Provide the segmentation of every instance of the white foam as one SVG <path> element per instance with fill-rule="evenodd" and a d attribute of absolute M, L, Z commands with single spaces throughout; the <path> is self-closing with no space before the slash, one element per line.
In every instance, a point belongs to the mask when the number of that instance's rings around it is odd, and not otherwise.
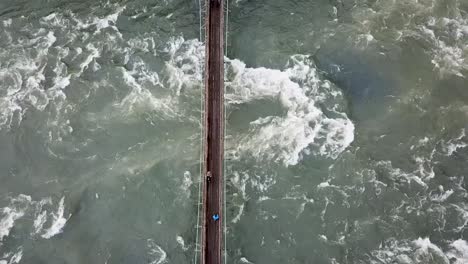
<path fill-rule="evenodd" d="M 433 169 L 433 167 L 432 158 L 415 157 L 414 159 L 416 163 L 417 165 L 418 163 L 418 168 L 415 172 L 415 174 L 419 175 L 419 177 L 425 181 L 427 181 L 435 177 L 435 173 Z"/>
<path fill-rule="evenodd" d="M 428 188 L 427 184 L 421 177 L 416 174 L 420 172 L 420 168 L 418 164 L 418 169 L 413 173 L 408 173 L 404 171 L 399 168 L 393 168 L 392 163 L 391 161 L 380 161 L 376 163 L 377 166 L 381 166 L 385 168 L 389 173 L 393 180 L 394 179 L 399 179 L 407 181 L 409 183 L 413 182 L 416 183 L 423 188 L 426 189 Z M 423 178 L 426 180 L 430 179 L 428 178 Z"/>
<path fill-rule="evenodd" d="M 43 227 L 47 220 L 47 211 L 45 210 L 41 212 L 34 221 L 33 225 L 34 231 L 32 231 L 36 234 L 38 234 L 42 231 Z"/>
<path fill-rule="evenodd" d="M 233 217 L 231 221 L 232 223 L 236 223 L 240 220 L 242 215 L 243 215 L 245 205 L 243 204 L 242 204 L 238 206 L 239 208 L 237 214 Z"/>
<path fill-rule="evenodd" d="M 83 18 L 72 12 L 60 13 L 52 13 L 40 19 L 38 24 L 28 24 L 23 28 L 32 38 L 15 38 L 0 51 L 0 56 L 7 67 L 0 68 L 0 82 L 5 82 L 13 76 L 21 81 L 9 86 L 6 96 L 0 93 L 0 129 L 9 129 L 21 123 L 24 113 L 31 108 L 41 111 L 46 110 L 48 105 L 52 105 L 51 109 L 56 109 L 55 113 L 49 113 L 48 119 L 51 135 L 50 139 L 60 141 L 63 137 L 72 133 L 73 129 L 62 121 L 67 120 L 66 116 L 73 106 L 67 102 L 66 95 L 62 90 L 69 86 L 73 81 L 81 76 L 88 68 L 95 71 L 100 67 L 95 59 L 101 56 L 101 51 L 105 45 L 111 45 L 118 52 L 132 53 L 132 47 L 121 48 L 126 44 L 121 42 L 120 33 L 115 25 L 120 14 L 125 8 L 116 5 L 115 12 L 103 17 L 98 17 L 90 15 Z M 107 36 L 107 42 L 100 42 L 86 43 L 90 33 L 79 29 L 87 28 L 91 26 L 97 27 L 93 34 L 99 34 L 106 28 L 112 28 L 111 32 L 105 32 Z M 75 43 L 79 40 L 85 42 L 85 47 L 74 47 L 70 48 L 55 45 L 58 37 L 64 38 L 67 43 Z M 80 69 L 71 71 L 62 59 L 68 56 L 70 50 L 74 52 L 70 65 L 77 65 Z M 52 69 L 53 73 L 49 77 L 52 81 L 51 87 L 45 87 L 46 80 L 44 74 L 44 68 Z M 49 59 L 50 51 L 57 52 L 54 59 Z"/>
<path fill-rule="evenodd" d="M 62 232 L 62 230 L 65 225 L 68 219 L 64 217 L 64 197 L 62 197 L 59 203 L 59 205 L 56 213 L 52 213 L 52 222 L 51 226 L 47 229 L 46 229 L 44 234 L 40 235 L 44 238 L 48 239 Z"/>
<path fill-rule="evenodd" d="M 11 257 L 8 263 L 9 264 L 20 263 L 21 260 L 23 255 L 23 250 L 21 246 L 18 251 Z"/>
<path fill-rule="evenodd" d="M 329 182 L 323 182 L 319 184 L 316 186 L 319 188 L 325 188 L 330 186 Z"/>
<path fill-rule="evenodd" d="M 468 59 L 467 55 L 468 45 L 466 45 L 466 41 L 468 41 L 468 20 L 460 16 L 456 18 L 436 18 L 432 17 L 426 24 L 418 27 L 423 36 L 424 36 L 434 45 L 432 63 L 442 76 L 453 74 L 458 76 L 463 77 L 462 71 L 468 70 Z M 441 36 L 445 36 L 449 37 L 449 41 L 445 40 L 448 38 L 441 38 Z M 437 29 L 440 33 L 436 34 L 433 29 Z"/>
<path fill-rule="evenodd" d="M 187 196 L 185 197 L 189 197 L 190 193 L 190 188 L 192 185 L 193 184 L 192 177 L 191 173 L 189 171 L 185 171 L 183 175 L 182 184 L 180 185 L 181 191 L 185 193 Z"/>
<path fill-rule="evenodd" d="M 406 241 L 397 241 L 392 238 L 385 242 L 385 244 L 380 244 L 378 249 L 371 252 L 371 254 L 377 261 L 372 260 L 371 263 L 374 264 L 384 264 L 382 263 L 388 264 L 392 263 L 411 264 L 413 263 L 412 258 L 411 260 L 412 246 Z"/>
<path fill-rule="evenodd" d="M 186 41 L 181 37 L 174 37 L 169 40 L 164 51 L 170 56 L 170 60 L 166 62 L 164 71 L 167 77 L 166 83 L 171 89 L 175 90 L 175 95 L 179 96 L 183 88 L 193 89 L 196 88 L 200 89 L 203 80 L 204 54 L 204 44 L 195 39 Z"/>
<path fill-rule="evenodd" d="M 97 28 L 97 32 L 93 33 L 95 34 L 99 33 L 101 30 L 106 28 L 110 27 L 118 31 L 117 27 L 115 25 L 116 22 L 118 17 L 120 14 L 125 8 L 120 8 L 114 13 L 109 15 L 102 19 L 95 19 L 94 22 L 96 24 Z"/>
<path fill-rule="evenodd" d="M 457 260 L 452 264 L 464 264 L 468 263 L 468 242 L 465 240 L 460 239 L 453 241 L 450 245 L 450 249 L 447 253 L 447 258 L 452 259 L 453 258 Z"/>
<path fill-rule="evenodd" d="M 447 156 L 451 156 L 452 154 L 456 152 L 460 149 L 465 148 L 468 146 L 468 144 L 462 141 L 462 139 L 466 137 L 466 134 L 465 129 L 462 129 L 459 136 L 448 141 L 448 142 L 444 144 L 444 148 Z"/>
<path fill-rule="evenodd" d="M 254 263 L 249 261 L 246 257 L 241 257 L 240 260 L 241 263 L 251 264 L 255 264 Z"/>
<path fill-rule="evenodd" d="M 368 33 L 358 35 L 357 40 L 357 45 L 363 48 L 365 48 L 371 43 L 376 41 L 373 35 L 369 32 L 366 32 Z"/>
<path fill-rule="evenodd" d="M 131 71 L 121 68 L 124 82 L 133 90 L 120 102 L 114 105 L 117 109 L 116 115 L 127 117 L 127 119 L 138 115 L 150 111 L 155 111 L 167 117 L 174 118 L 177 114 L 174 108 L 172 96 L 167 97 L 157 98 L 146 88 L 141 84 L 141 80 L 137 80 L 134 76 L 138 73 L 142 73 L 135 70 Z M 154 72 L 153 76 L 157 74 Z"/>
<path fill-rule="evenodd" d="M 460 70 L 465 67 L 465 59 L 463 56 L 464 52 L 461 47 L 451 46 L 447 45 L 444 41 L 438 39 L 437 43 L 438 49 L 436 52 L 432 61 L 433 65 L 438 69 L 442 75 L 447 74 L 454 74 L 458 76 L 463 77 L 463 75 Z"/>
<path fill-rule="evenodd" d="M 9 206 L 2 208 L 0 211 L 2 217 L 0 220 L 0 242 L 11 233 L 10 232 L 14 225 L 15 221 L 19 219 L 24 216 L 31 202 L 31 197 L 26 195 L 22 194 L 15 198 L 11 198 L 11 202 Z"/>
<path fill-rule="evenodd" d="M 77 74 L 78 76 L 86 70 L 93 60 L 94 61 L 96 58 L 100 57 L 100 52 L 92 43 L 88 43 L 86 46 L 86 48 L 89 53 L 89 54 L 86 58 L 80 65 L 80 72 Z"/>
<path fill-rule="evenodd" d="M 429 238 L 419 238 L 413 241 L 401 240 L 399 241 L 391 238 L 382 244 L 381 244 L 378 249 L 371 252 L 373 258 L 370 263 L 375 264 L 380 264 L 387 263 L 385 264 L 396 263 L 408 264 L 417 263 L 437 263 L 446 264 L 453 263 L 448 260 L 454 258 L 455 260 L 455 264 L 463 264 L 467 263 L 466 261 L 468 245 L 466 241 L 460 239 L 452 242 L 449 247 L 449 251 L 445 252 L 438 246 L 432 243 Z"/>
<path fill-rule="evenodd" d="M 122 36 L 115 24 L 119 16 L 125 9 L 125 7 L 116 7 L 116 11 L 115 12 L 104 17 L 93 17 L 82 20 L 78 19 L 75 18 L 75 20 L 79 29 L 86 29 L 92 26 L 96 26 L 96 30 L 93 34 L 95 35 L 100 33 L 104 29 L 109 28 L 113 29 L 120 38 L 122 37 Z"/>
<path fill-rule="evenodd" d="M 250 176 L 246 173 L 242 173 L 242 174 L 237 171 L 235 171 L 232 176 L 230 180 L 231 185 L 236 189 L 236 194 L 233 196 L 238 197 L 240 193 L 240 202 L 233 202 L 238 208 L 236 215 L 232 218 L 231 222 L 236 223 L 240 220 L 242 216 L 244 211 L 245 203 L 248 199 L 246 190 L 246 186 L 248 182 L 252 182 L 254 181 L 250 180 Z"/>
<path fill-rule="evenodd" d="M 21 218 L 26 222 L 21 226 L 24 228 L 31 228 L 30 234 L 33 236 L 41 233 L 45 224 L 47 223 L 47 211 L 43 209 L 45 205 L 52 205 L 51 199 L 47 198 L 35 201 L 28 195 L 21 194 L 16 197 L 9 198 L 9 206 L 0 209 L 0 232 L 0 242 L 6 238 L 7 238 L 16 221 Z"/>
<path fill-rule="evenodd" d="M 167 261 L 167 255 L 165 251 L 157 244 L 155 243 L 153 239 L 148 239 L 147 241 L 148 253 L 150 256 L 154 258 L 155 259 L 151 261 L 150 264 L 159 264 L 166 263 Z"/>
<path fill-rule="evenodd" d="M 12 19 L 10 18 L 8 19 L 6 19 L 2 21 L 4 27 L 8 27 L 11 26 L 12 22 Z"/>
<path fill-rule="evenodd" d="M 327 211 L 328 207 L 328 206 L 330 202 L 328 198 L 329 197 L 325 197 L 325 205 L 322 211 L 321 210 L 320 216 L 323 223 L 325 220 L 325 215 Z"/>
<path fill-rule="evenodd" d="M 297 218 L 303 213 L 305 209 L 305 205 L 308 203 L 314 203 L 314 200 L 312 199 L 307 198 L 304 194 L 302 197 L 303 198 L 303 202 L 300 204 L 297 215 L 296 214 L 296 218 Z"/>
<path fill-rule="evenodd" d="M 55 32 L 38 29 L 25 28 L 29 30 L 33 38 L 24 40 L 14 39 L 13 43 L 5 47 L 0 52 L 0 56 L 8 66 L 0 69 L 0 81 L 7 84 L 7 91 L 6 95 L 0 97 L 0 129 L 9 129 L 14 125 L 19 124 L 26 109 L 24 105 L 43 111 L 50 101 L 55 99 L 55 91 L 51 90 L 45 90 L 43 86 L 43 81 L 45 80 L 44 69 L 47 63 L 49 50 L 56 41 Z M 68 86 L 66 79 L 56 79 L 57 88 Z M 34 47 L 35 52 L 31 53 L 29 47 Z"/>
<path fill-rule="evenodd" d="M 468 227 L 468 206 L 464 205 L 460 205 L 452 204 L 451 205 L 455 210 L 457 212 L 460 224 L 458 227 L 454 228 L 453 232 L 454 231 L 457 232 L 457 233 L 462 231 Z"/>
<path fill-rule="evenodd" d="M 429 263 L 435 257 L 436 257 L 442 261 L 444 261 L 441 263 L 449 263 L 449 261 L 442 250 L 436 245 L 431 242 L 429 238 L 419 238 L 411 243 L 415 244 L 416 250 L 414 253 L 414 256 L 418 262 L 419 263 Z"/>
<path fill-rule="evenodd" d="M 264 68 L 247 68 L 245 64 L 238 60 L 228 60 L 227 73 L 229 79 L 226 98 L 228 104 L 240 104 L 251 103 L 259 99 L 277 100 L 288 112 L 282 116 L 273 116 L 261 117 L 250 123 L 250 133 L 241 138 L 236 151 L 246 152 L 260 160 L 266 159 L 284 163 L 286 166 L 298 164 L 304 153 L 310 145 L 319 145 L 318 150 L 316 146 L 312 146 L 313 152 L 320 155 L 335 158 L 354 140 L 354 125 L 347 117 L 345 113 L 337 113 L 337 118 L 327 118 L 320 109 L 315 106 L 315 100 L 323 100 L 334 93 L 327 93 L 330 88 L 330 83 L 321 81 L 312 62 L 306 56 L 298 55 L 292 57 L 287 69 L 283 71 Z"/>
<path fill-rule="evenodd" d="M 0 220 L 0 241 L 2 241 L 4 237 L 8 236 L 11 229 L 14 225 L 15 221 L 20 218 L 24 215 L 24 212 L 7 207 L 3 208 L 2 208 L 1 212 L 3 216 Z"/>
<path fill-rule="evenodd" d="M 328 242 L 328 240 L 327 236 L 323 235 L 319 235 L 319 239 L 324 242 Z"/>
<path fill-rule="evenodd" d="M 176 236 L 176 240 L 177 242 L 185 252 L 186 251 L 188 250 L 188 247 L 185 246 L 185 242 L 182 236 Z"/>
<path fill-rule="evenodd" d="M 450 189 L 440 194 L 434 195 L 431 198 L 432 201 L 439 202 L 443 202 L 447 200 L 454 192 L 454 190 Z"/>
<path fill-rule="evenodd" d="M 466 143 L 450 143 L 447 147 L 447 156 L 450 156 L 458 150 L 458 149 L 465 148 L 468 146 Z"/>

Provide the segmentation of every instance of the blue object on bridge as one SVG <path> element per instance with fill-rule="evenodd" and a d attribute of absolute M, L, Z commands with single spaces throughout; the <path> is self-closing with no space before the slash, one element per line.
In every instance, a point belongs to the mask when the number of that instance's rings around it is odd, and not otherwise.
<path fill-rule="evenodd" d="M 216 221 L 219 220 L 219 216 L 220 215 L 216 214 L 212 216 L 214 217 L 212 218 Z"/>

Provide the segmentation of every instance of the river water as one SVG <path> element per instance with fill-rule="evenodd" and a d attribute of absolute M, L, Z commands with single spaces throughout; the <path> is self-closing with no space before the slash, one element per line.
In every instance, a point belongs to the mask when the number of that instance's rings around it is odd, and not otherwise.
<path fill-rule="evenodd" d="M 312 263 L 316 264 L 387 263 L 457 263 L 468 263 L 468 161 L 468 0 L 230 0 L 226 65 L 226 218 L 227 263 Z M 116 1 L 0 0 L 0 264 L 25 263 L 195 263 L 200 166 L 201 98 L 204 56 L 204 45 L 200 40 L 200 9 L 196 0 Z"/>

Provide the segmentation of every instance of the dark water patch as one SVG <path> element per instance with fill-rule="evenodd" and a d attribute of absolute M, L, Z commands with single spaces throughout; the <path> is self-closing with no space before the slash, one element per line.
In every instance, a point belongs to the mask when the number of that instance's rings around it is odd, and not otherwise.
<path fill-rule="evenodd" d="M 335 44 L 325 45 L 321 47 L 313 57 L 318 67 L 328 79 L 334 83 L 343 90 L 349 102 L 352 117 L 358 119 L 366 119 L 378 113 L 369 113 L 370 108 L 385 110 L 381 106 L 387 104 L 392 100 L 392 96 L 397 93 L 398 85 L 396 79 L 392 76 L 395 71 L 389 63 L 385 56 L 353 48 L 340 46 L 336 41 Z"/>
<path fill-rule="evenodd" d="M 315 45 L 312 44 L 320 41 L 320 34 L 316 34 L 329 26 L 326 24 L 333 20 L 332 11 L 334 1 L 324 0 L 300 0 L 290 1 L 286 4 L 282 1 L 274 1 L 263 0 L 259 1 L 241 1 L 237 4 L 231 4 L 231 8 L 228 34 L 228 56 L 231 58 L 237 58 L 245 62 L 248 67 L 254 67 L 263 66 L 269 68 L 280 68 L 284 66 L 283 62 L 287 60 L 293 54 L 305 54 L 310 51 L 308 48 Z"/>

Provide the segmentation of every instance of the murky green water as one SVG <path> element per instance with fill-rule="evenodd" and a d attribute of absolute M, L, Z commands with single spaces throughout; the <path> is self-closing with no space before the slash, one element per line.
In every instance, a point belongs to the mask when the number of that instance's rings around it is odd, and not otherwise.
<path fill-rule="evenodd" d="M 388 1 L 340 0 L 254 1 L 230 1 L 226 71 L 227 136 L 226 140 L 227 236 L 228 263 L 402 263 L 468 263 L 468 205 L 467 182 L 468 60 L 468 2 L 461 0 L 400 0 Z M 144 1 L 0 1 L 0 263 L 194 263 L 200 159 L 200 92 L 202 88 L 204 45 L 199 40 L 199 1 L 178 0 Z"/>

